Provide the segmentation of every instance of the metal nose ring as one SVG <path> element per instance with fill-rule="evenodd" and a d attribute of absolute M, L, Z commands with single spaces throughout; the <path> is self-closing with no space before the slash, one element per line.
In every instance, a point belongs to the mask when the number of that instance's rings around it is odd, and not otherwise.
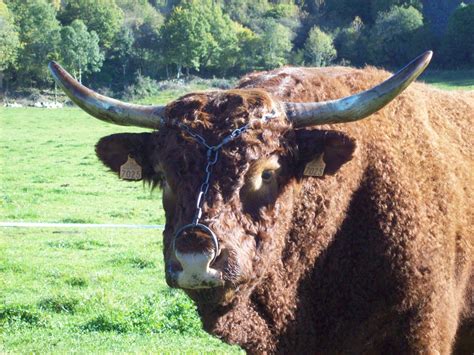
<path fill-rule="evenodd" d="M 172 250 L 175 251 L 175 246 L 176 240 L 185 230 L 190 229 L 199 229 L 203 231 L 208 234 L 211 238 L 215 249 L 215 253 L 213 258 L 210 263 L 214 262 L 217 257 L 219 253 L 219 243 L 216 235 L 210 228 L 203 224 L 199 223 L 195 224 L 189 224 L 185 225 L 178 229 L 174 236 L 172 244 Z"/>

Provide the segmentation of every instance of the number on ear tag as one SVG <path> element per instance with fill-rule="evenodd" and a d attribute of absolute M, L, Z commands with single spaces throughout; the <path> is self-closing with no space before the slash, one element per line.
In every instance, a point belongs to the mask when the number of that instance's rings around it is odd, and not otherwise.
<path fill-rule="evenodd" d="M 140 165 L 129 155 L 127 160 L 120 168 L 120 178 L 124 180 L 141 180 L 142 178 L 142 169 Z"/>
<path fill-rule="evenodd" d="M 324 171 L 326 164 L 325 164 L 323 159 L 324 153 L 322 153 L 311 161 L 306 164 L 304 171 L 304 175 L 307 176 L 319 177 L 324 175 Z"/>

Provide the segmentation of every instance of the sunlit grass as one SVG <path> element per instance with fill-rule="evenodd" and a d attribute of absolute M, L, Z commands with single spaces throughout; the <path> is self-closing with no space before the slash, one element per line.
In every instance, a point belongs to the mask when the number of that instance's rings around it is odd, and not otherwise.
<path fill-rule="evenodd" d="M 117 223 L 122 222 L 148 224 L 160 224 L 164 222 L 161 206 L 161 194 L 158 190 L 153 193 L 141 183 L 123 181 L 106 169 L 95 156 L 94 145 L 103 136 L 120 132 L 138 132 L 143 130 L 132 128 L 115 127 L 93 119 L 79 109 L 48 110 L 28 108 L 20 109 L 0 109 L 0 148 L 1 164 L 0 175 L 1 185 L 0 200 L 1 204 L 0 219 L 4 221 L 16 220 L 74 223 Z"/>
<path fill-rule="evenodd" d="M 84 231 L 40 229 L 30 230 L 12 228 L 1 230 L 0 277 L 1 281 L 0 316 L 0 352 L 77 352 L 81 353 L 100 352 L 167 352 L 190 351 L 239 352 L 238 348 L 230 347 L 211 337 L 203 331 L 193 303 L 180 291 L 169 289 L 165 284 L 160 232 L 149 230 L 88 230 Z"/>
<path fill-rule="evenodd" d="M 95 229 L 91 230 L 2 228 L 0 232 L 0 353 L 113 353 L 117 352 L 162 353 L 229 353 L 241 351 L 236 347 L 230 347 L 203 331 L 193 303 L 180 291 L 169 289 L 165 283 L 160 230 Z M 14 109 L 0 109 L 0 221 L 164 224 L 160 190 L 151 191 L 139 182 L 123 182 L 98 162 L 94 152 L 94 145 L 101 136 L 121 132 L 139 132 L 144 130 L 127 127 L 112 126 L 93 119 L 78 109 L 49 110 L 28 108 Z"/>

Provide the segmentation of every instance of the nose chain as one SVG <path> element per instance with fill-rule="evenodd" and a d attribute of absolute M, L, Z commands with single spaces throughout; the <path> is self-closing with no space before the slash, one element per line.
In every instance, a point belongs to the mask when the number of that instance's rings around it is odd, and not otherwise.
<path fill-rule="evenodd" d="M 219 144 L 212 146 L 206 142 L 205 138 L 192 130 L 184 124 L 180 122 L 176 125 L 185 132 L 198 143 L 206 148 L 207 148 L 206 156 L 207 160 L 205 171 L 206 174 L 203 182 L 200 187 L 196 203 L 196 211 L 191 225 L 197 226 L 202 216 L 202 208 L 210 186 L 210 180 L 212 173 L 213 166 L 217 163 L 220 151 L 223 146 L 232 141 L 241 135 L 250 127 L 250 122 L 243 126 L 232 131 L 230 135 L 226 136 Z M 273 111 L 265 115 L 260 120 L 264 122 L 277 116 L 278 115 Z"/>

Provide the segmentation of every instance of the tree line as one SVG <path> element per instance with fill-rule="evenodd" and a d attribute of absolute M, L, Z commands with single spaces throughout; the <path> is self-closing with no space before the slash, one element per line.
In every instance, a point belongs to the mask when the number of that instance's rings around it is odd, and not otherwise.
<path fill-rule="evenodd" d="M 51 87 L 51 79 L 47 71 L 47 63 L 51 60 L 59 61 L 80 81 L 94 77 L 94 83 L 107 86 L 114 91 L 121 91 L 144 78 L 160 79 L 194 75 L 206 77 L 238 76 L 250 71 L 270 69 L 284 65 L 326 66 L 336 64 L 359 66 L 371 64 L 395 69 L 426 49 L 436 49 L 434 65 L 443 68 L 474 68 L 474 1 L 444 0 L 433 1 L 429 0 L 0 0 L 0 88 L 13 90 L 24 87 Z"/>

